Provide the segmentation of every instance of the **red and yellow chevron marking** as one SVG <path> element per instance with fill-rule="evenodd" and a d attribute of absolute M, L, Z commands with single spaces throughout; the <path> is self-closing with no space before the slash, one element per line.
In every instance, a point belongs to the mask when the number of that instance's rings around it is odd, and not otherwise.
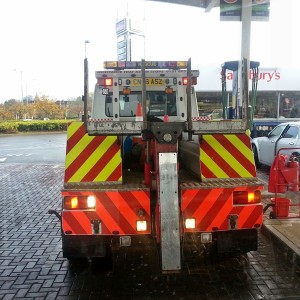
<path fill-rule="evenodd" d="M 122 169 L 120 147 L 117 143 L 117 138 L 114 136 L 90 136 L 86 133 L 83 122 L 73 122 L 68 126 L 65 171 L 65 182 L 89 182 L 122 181 Z"/>
<path fill-rule="evenodd" d="M 229 134 L 207 135 L 203 135 L 203 139 L 200 144 L 200 156 L 201 172 L 202 178 L 247 178 L 256 176 L 256 171 L 254 159 L 250 143 L 250 137 L 246 134 Z"/>
<path fill-rule="evenodd" d="M 62 228 L 64 232 L 68 231 L 78 235 L 87 234 L 92 234 L 91 220 L 101 220 L 101 234 L 106 235 L 116 234 L 117 231 L 119 235 L 130 234 L 150 234 L 150 193 L 148 189 L 146 190 L 120 191 L 92 192 L 96 197 L 96 211 L 82 211 L 78 210 L 70 211 L 64 210 L 62 213 Z M 143 219 L 147 221 L 148 227 L 148 231 L 137 232 L 136 227 L 136 221 L 140 219 L 138 212 L 141 208 L 145 212 Z M 82 193 L 73 191 L 75 192 L 64 192 L 63 195 L 86 195 L 86 191 Z"/>
<path fill-rule="evenodd" d="M 257 224 L 261 225 L 263 220 L 263 209 L 262 204 L 255 204 L 239 205 L 233 206 L 232 193 L 238 188 L 214 188 L 212 189 L 188 189 L 182 191 L 182 195 L 181 208 L 184 219 L 189 218 L 195 218 L 196 220 L 196 231 L 212 231 L 214 227 L 220 230 L 228 230 L 228 217 L 233 214 L 238 215 L 238 229 L 254 228 Z M 250 192 L 259 189 L 256 187 L 246 188 Z M 195 230 L 191 230 L 185 229 L 186 232 Z M 237 189 L 241 191 L 241 188 Z"/>

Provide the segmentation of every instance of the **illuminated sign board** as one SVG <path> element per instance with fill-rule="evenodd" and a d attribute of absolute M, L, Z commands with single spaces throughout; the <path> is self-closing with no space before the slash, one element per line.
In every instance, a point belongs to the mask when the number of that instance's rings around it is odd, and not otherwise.
<path fill-rule="evenodd" d="M 242 1 L 243 0 L 220 0 L 220 20 L 223 21 L 241 21 Z M 270 0 L 252 0 L 252 21 L 268 21 L 269 19 Z"/>
<path fill-rule="evenodd" d="M 127 19 L 123 19 L 119 21 L 116 24 L 116 33 L 119 34 L 124 33 L 127 29 Z"/>

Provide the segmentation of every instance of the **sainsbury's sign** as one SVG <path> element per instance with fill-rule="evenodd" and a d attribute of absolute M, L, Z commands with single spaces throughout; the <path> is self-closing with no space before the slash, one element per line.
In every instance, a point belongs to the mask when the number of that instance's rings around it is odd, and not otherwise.
<path fill-rule="evenodd" d="M 279 71 L 275 70 L 276 71 L 265 71 L 259 72 L 258 76 L 258 80 L 264 80 L 268 82 L 270 82 L 273 80 L 280 80 L 281 76 L 281 74 Z M 233 73 L 232 71 L 228 71 L 227 73 L 226 71 L 226 79 L 229 80 L 233 80 Z M 253 73 L 251 70 L 249 73 L 249 79 L 252 80 L 253 78 Z"/>
<path fill-rule="evenodd" d="M 273 91 L 289 90 L 294 91 L 300 91 L 300 69 L 270 68 L 259 68 L 258 79 L 258 90 Z M 198 91 L 221 91 L 221 69 L 213 66 L 211 70 L 209 66 L 200 66 L 200 75 L 197 86 Z M 226 73 L 227 86 L 227 90 L 232 90 L 233 75 L 233 71 L 228 70 Z M 249 73 L 249 87 L 251 90 L 251 81 L 253 77 L 253 73 L 251 70 Z"/>

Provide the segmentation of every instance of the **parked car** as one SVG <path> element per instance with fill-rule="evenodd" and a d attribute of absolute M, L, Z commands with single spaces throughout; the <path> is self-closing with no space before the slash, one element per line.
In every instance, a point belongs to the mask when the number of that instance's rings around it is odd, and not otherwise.
<path fill-rule="evenodd" d="M 207 115 L 210 116 L 212 120 L 217 119 L 222 119 L 223 117 L 223 110 L 221 109 L 215 109 L 210 113 Z"/>
<path fill-rule="evenodd" d="M 257 166 L 261 164 L 271 166 L 275 157 L 278 153 L 286 155 L 289 157 L 292 155 L 296 156 L 300 162 L 300 122 L 286 122 L 278 125 L 271 131 L 266 135 L 268 136 L 253 138 L 252 141 L 252 148 L 255 160 Z M 282 148 L 291 148 L 285 150 Z"/>

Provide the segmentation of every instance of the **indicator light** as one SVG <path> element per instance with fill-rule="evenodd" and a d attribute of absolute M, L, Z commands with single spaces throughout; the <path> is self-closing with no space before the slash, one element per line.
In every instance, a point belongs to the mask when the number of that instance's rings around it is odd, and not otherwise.
<path fill-rule="evenodd" d="M 94 195 L 90 195 L 88 196 L 68 196 L 64 197 L 63 204 L 63 208 L 69 210 L 77 209 L 81 210 L 88 209 L 95 209 L 96 205 L 96 198 Z"/>
<path fill-rule="evenodd" d="M 261 201 L 261 192 L 258 190 L 257 190 L 253 192 L 243 191 L 237 191 L 233 192 L 233 204 L 247 204 L 260 203 Z"/>
<path fill-rule="evenodd" d="M 72 199 L 71 197 L 71 208 L 73 208 L 73 209 L 78 207 L 78 198 L 77 197 L 73 197 Z"/>
<path fill-rule="evenodd" d="M 123 95 L 130 95 L 131 93 L 131 89 L 127 87 L 124 87 L 123 90 Z"/>
<path fill-rule="evenodd" d="M 165 89 L 165 93 L 168 94 L 172 94 L 173 92 L 173 88 L 169 87 L 166 87 Z"/>

